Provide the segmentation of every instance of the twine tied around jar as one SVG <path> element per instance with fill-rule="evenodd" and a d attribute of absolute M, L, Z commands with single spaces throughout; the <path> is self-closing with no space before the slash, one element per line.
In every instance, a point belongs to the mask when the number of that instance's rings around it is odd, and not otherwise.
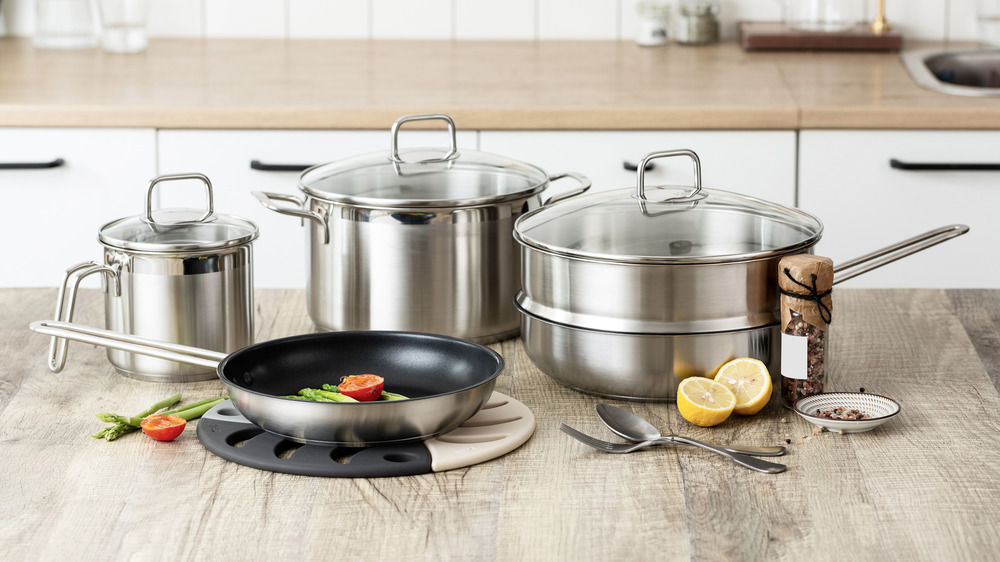
<path fill-rule="evenodd" d="M 798 299 L 814 302 L 819 311 L 820 316 L 826 324 L 832 323 L 832 309 L 823 301 L 826 297 L 832 294 L 832 288 L 822 291 L 818 290 L 817 285 L 818 276 L 814 273 L 809 274 L 811 285 L 803 283 L 792 276 L 790 269 L 786 267 L 782 269 L 784 274 L 792 283 L 808 291 L 806 294 L 789 291 L 779 286 L 779 291 L 782 295 Z"/>

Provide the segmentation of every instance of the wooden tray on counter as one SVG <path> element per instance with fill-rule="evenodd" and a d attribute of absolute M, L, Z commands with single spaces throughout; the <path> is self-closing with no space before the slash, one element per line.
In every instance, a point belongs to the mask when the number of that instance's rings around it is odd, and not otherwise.
<path fill-rule="evenodd" d="M 867 24 L 861 23 L 850 29 L 837 32 L 813 32 L 794 29 L 782 22 L 760 22 L 744 21 L 739 23 L 739 39 L 741 47 L 745 50 L 851 50 L 886 51 L 899 50 L 902 46 L 902 36 L 898 31 L 890 30 L 880 35 L 873 33 Z"/>

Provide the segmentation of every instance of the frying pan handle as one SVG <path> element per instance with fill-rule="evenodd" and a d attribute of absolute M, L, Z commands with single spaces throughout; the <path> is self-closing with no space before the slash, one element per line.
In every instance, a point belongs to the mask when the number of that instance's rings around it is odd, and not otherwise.
<path fill-rule="evenodd" d="M 324 244 L 329 244 L 330 238 L 329 230 L 326 219 L 319 213 L 302 209 L 304 202 L 300 200 L 295 196 L 261 191 L 253 191 L 252 193 L 264 207 L 278 213 L 309 220 L 315 222 L 321 227 L 324 234 Z M 279 205 L 274 202 L 275 200 L 297 205 L 299 207 L 292 207 L 285 205 Z"/>
<path fill-rule="evenodd" d="M 568 177 L 577 181 L 581 186 L 568 192 L 553 196 L 546 201 L 543 205 L 547 205 L 573 197 L 584 193 L 590 189 L 592 185 L 592 181 L 586 176 L 582 174 L 573 172 L 565 172 L 560 174 L 556 174 L 549 177 L 549 181 L 551 182 Z"/>
<path fill-rule="evenodd" d="M 31 330 L 42 334 L 148 356 L 171 361 L 215 369 L 228 354 L 166 342 L 60 321 L 37 321 L 30 324 Z"/>
<path fill-rule="evenodd" d="M 83 278 L 98 272 L 104 272 L 110 276 L 109 290 L 113 291 L 114 296 L 120 296 L 121 292 L 120 278 L 116 269 L 96 262 L 82 262 L 67 269 L 58 293 L 55 320 L 70 322 L 74 311 L 77 291 Z M 57 373 L 61 372 L 65 365 L 68 343 L 65 339 L 54 337 L 50 340 L 48 363 L 50 371 Z"/>
<path fill-rule="evenodd" d="M 969 226 L 960 224 L 954 224 L 929 231 L 911 238 L 843 263 L 834 267 L 834 285 L 926 249 L 955 237 L 962 235 L 969 231 Z"/>

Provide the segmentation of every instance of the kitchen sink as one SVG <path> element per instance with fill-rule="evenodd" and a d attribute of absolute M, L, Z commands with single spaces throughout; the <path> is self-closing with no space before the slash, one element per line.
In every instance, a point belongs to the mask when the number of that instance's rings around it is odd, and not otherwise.
<path fill-rule="evenodd" d="M 1000 97 L 1000 50 L 972 50 L 952 51 L 930 50 L 903 51 L 900 56 L 904 67 L 918 85 L 931 90 L 950 95 Z"/>

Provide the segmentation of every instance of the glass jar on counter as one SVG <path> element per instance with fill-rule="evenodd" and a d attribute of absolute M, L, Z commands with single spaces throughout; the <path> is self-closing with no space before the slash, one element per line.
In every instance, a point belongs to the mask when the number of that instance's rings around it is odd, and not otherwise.
<path fill-rule="evenodd" d="M 830 258 L 806 254 L 783 257 L 779 263 L 779 283 L 781 326 L 781 396 L 783 405 L 791 410 L 798 399 L 824 392 L 824 385 L 828 383 L 828 364 L 829 326 L 832 321 L 833 304 L 832 299 L 833 263 Z"/>
<path fill-rule="evenodd" d="M 705 45 L 719 42 L 719 23 L 717 17 L 719 10 L 719 4 L 714 2 L 694 1 L 689 1 L 680 3 L 675 34 L 675 38 L 680 43 L 690 45 Z"/>
<path fill-rule="evenodd" d="M 659 46 L 667 44 L 669 40 L 669 5 L 653 0 L 643 0 L 638 5 L 638 24 L 636 38 L 636 44 L 644 46 Z"/>

